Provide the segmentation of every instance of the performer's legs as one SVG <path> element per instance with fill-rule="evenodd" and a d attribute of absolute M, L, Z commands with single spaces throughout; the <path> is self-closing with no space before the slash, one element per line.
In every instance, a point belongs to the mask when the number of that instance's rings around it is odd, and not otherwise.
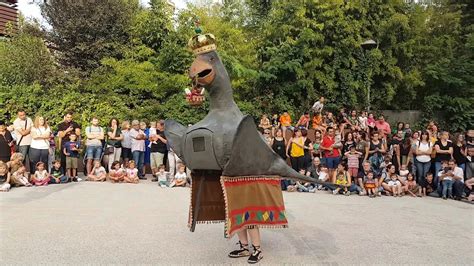
<path fill-rule="evenodd" d="M 240 245 L 240 248 L 229 253 L 228 256 L 232 258 L 237 258 L 250 256 L 250 253 L 248 247 L 248 242 L 247 229 L 245 229 L 237 233 L 239 240 L 240 241 L 236 244 Z"/>
<path fill-rule="evenodd" d="M 263 257 L 260 244 L 261 244 L 260 237 L 259 229 L 257 228 L 252 228 L 254 229 L 250 229 L 246 230 L 248 231 L 253 248 L 253 252 L 249 258 L 247 263 L 256 263 L 260 261 Z M 240 239 L 240 234 L 239 237 Z"/>

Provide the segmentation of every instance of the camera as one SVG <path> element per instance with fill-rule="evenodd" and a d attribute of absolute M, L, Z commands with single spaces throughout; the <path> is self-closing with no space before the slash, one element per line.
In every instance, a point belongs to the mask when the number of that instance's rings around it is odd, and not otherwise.
<path fill-rule="evenodd" d="M 449 167 L 444 167 L 444 172 L 446 173 L 450 171 L 452 169 Z"/>

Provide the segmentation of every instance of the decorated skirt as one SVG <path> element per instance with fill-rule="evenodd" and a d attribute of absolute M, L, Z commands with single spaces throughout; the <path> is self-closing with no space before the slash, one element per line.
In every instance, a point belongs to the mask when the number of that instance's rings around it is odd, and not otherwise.
<path fill-rule="evenodd" d="M 208 223 L 225 222 L 225 237 L 229 238 L 242 229 L 259 227 L 264 228 L 284 228 L 288 227 L 279 177 L 247 176 L 235 177 L 231 177 L 212 175 L 208 174 L 204 175 L 192 174 L 191 203 L 189 217 L 189 227 L 195 218 L 197 223 Z M 195 209 L 199 189 L 202 185 L 198 210 Z"/>

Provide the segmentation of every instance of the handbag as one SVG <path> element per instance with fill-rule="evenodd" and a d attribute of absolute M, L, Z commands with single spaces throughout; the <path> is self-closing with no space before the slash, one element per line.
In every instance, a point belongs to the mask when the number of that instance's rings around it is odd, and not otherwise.
<path fill-rule="evenodd" d="M 114 153 L 114 149 L 116 149 L 112 146 L 109 146 L 108 148 L 107 146 L 104 152 L 104 155 L 109 155 Z"/>
<path fill-rule="evenodd" d="M 13 150 L 15 153 L 20 151 L 20 145 L 24 137 L 24 135 L 22 135 L 18 143 L 19 144 L 14 145 L 16 144 L 14 144 Z M 27 127 L 27 121 L 28 121 L 26 118 L 25 123 L 25 129 L 24 127 L 25 131 Z"/>

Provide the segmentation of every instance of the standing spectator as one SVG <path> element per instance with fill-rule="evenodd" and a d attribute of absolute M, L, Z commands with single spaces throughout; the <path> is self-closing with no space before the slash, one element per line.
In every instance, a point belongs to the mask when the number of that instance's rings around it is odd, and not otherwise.
<path fill-rule="evenodd" d="M 81 133 L 81 129 L 80 125 L 73 121 L 73 114 L 72 112 L 68 112 L 64 117 L 64 121 L 60 123 L 57 127 L 58 129 L 58 133 L 59 141 L 58 145 L 60 149 L 60 155 L 61 167 L 63 168 L 63 172 L 66 172 L 66 158 L 63 152 L 62 152 L 64 148 L 63 146 L 66 142 L 70 140 L 69 137 L 71 133 L 74 133 L 78 138 L 80 140 Z"/>
<path fill-rule="evenodd" d="M 442 131 L 439 140 L 435 142 L 434 146 L 436 154 L 435 157 L 435 173 L 434 179 L 437 184 L 440 180 L 438 178 L 438 173 L 440 172 L 441 168 L 442 161 L 448 161 L 452 159 L 453 149 L 453 145 L 451 141 L 449 141 L 449 133 L 446 131 Z"/>
<path fill-rule="evenodd" d="M 272 136 L 275 136 L 275 131 L 280 128 L 280 123 L 278 114 L 273 114 L 271 121 L 272 125 Z"/>
<path fill-rule="evenodd" d="M 360 152 L 362 154 L 361 158 L 365 158 L 367 143 L 367 133 L 363 131 L 361 131 L 357 133 L 356 142 L 356 151 Z M 363 160 L 360 160 L 360 163 L 359 168 L 361 168 Z"/>
<path fill-rule="evenodd" d="M 375 122 L 376 122 L 374 117 L 373 113 L 369 113 L 368 116 L 367 121 L 368 129 L 368 131 L 369 129 L 368 134 L 371 134 L 375 129 L 375 125 L 376 127 Z"/>
<path fill-rule="evenodd" d="M 55 154 L 56 148 L 55 135 L 53 131 L 51 130 L 49 141 L 50 145 L 49 146 L 49 155 L 48 159 L 49 163 L 48 168 L 48 172 L 52 172 L 51 171 L 53 167 L 53 163 L 56 159 L 56 155 Z"/>
<path fill-rule="evenodd" d="M 159 167 L 164 164 L 164 157 L 167 152 L 167 142 L 166 138 L 164 134 L 164 121 L 160 121 L 157 123 L 156 134 L 151 136 L 151 164 L 152 173 L 154 177 L 151 181 L 155 182 L 159 180 L 156 176 L 159 170 Z"/>
<path fill-rule="evenodd" d="M 141 169 L 139 169 L 139 171 L 141 170 L 142 176 L 143 174 L 142 178 L 145 179 L 147 166 L 150 166 L 151 160 L 151 154 L 149 136 L 150 138 L 150 128 L 147 127 L 147 122 L 143 121 L 141 122 L 140 123 L 140 129 L 144 132 L 145 136 L 145 150 L 143 164 Z"/>
<path fill-rule="evenodd" d="M 350 124 L 348 118 L 348 116 L 346 112 L 345 108 L 341 108 L 339 113 L 337 116 L 337 122 L 339 125 L 339 130 L 342 134 L 343 133 L 346 127 Z"/>
<path fill-rule="evenodd" d="M 306 170 L 309 166 L 311 163 L 312 159 L 312 155 L 313 145 L 311 140 L 307 137 L 308 133 L 309 132 L 305 129 L 301 129 L 302 136 L 304 139 L 304 157 L 303 169 Z"/>
<path fill-rule="evenodd" d="M 466 134 L 466 143 L 468 148 L 473 147 L 474 147 L 474 129 L 469 129 Z"/>
<path fill-rule="evenodd" d="M 121 126 L 121 130 L 123 137 L 121 141 L 122 150 L 121 152 L 121 156 L 123 160 L 125 166 L 127 166 L 129 161 L 134 157 L 132 157 L 131 146 L 130 129 L 130 125 L 129 121 L 123 121 Z"/>
<path fill-rule="evenodd" d="M 314 103 L 311 109 L 312 109 L 312 110 L 315 114 L 323 112 L 322 111 L 324 106 L 325 100 L 325 98 L 321 96 L 319 100 Z"/>
<path fill-rule="evenodd" d="M 112 118 L 109 123 L 108 127 L 107 128 L 107 148 L 109 149 L 113 149 L 113 152 L 108 154 L 108 166 L 109 172 L 112 168 L 112 164 L 116 161 L 119 161 L 121 157 L 122 147 L 121 141 L 123 140 L 123 136 L 120 126 L 119 128 L 119 123 L 118 119 L 114 118 Z"/>
<path fill-rule="evenodd" d="M 28 154 L 32 139 L 31 132 L 31 127 L 33 126 L 33 122 L 30 118 L 26 116 L 26 112 L 24 110 L 20 110 L 17 114 L 17 118 L 13 122 L 14 129 L 14 133 L 16 137 L 17 142 L 16 144 L 18 148 L 17 151 L 21 153 L 25 158 L 23 163 L 25 163 Z M 31 169 L 32 172 L 35 169 Z"/>
<path fill-rule="evenodd" d="M 327 130 L 327 134 L 323 137 L 323 140 L 320 146 L 320 148 L 323 152 L 323 161 L 328 168 L 329 168 L 329 172 L 331 176 L 333 175 L 333 171 L 336 169 L 339 164 L 340 160 L 340 155 L 339 150 L 335 145 L 335 132 L 333 128 L 328 126 Z"/>
<path fill-rule="evenodd" d="M 384 135 L 381 136 L 385 137 L 387 136 L 391 133 L 391 129 L 389 123 L 386 122 L 384 116 L 382 115 L 380 115 L 378 120 L 375 122 L 375 126 L 378 130 L 380 132 Z"/>
<path fill-rule="evenodd" d="M 466 167 L 467 157 L 466 159 L 467 151 L 466 146 L 464 142 L 464 135 L 462 134 L 458 134 L 454 143 L 453 148 L 453 158 L 455 159 L 456 163 L 463 171 L 465 174 Z"/>
<path fill-rule="evenodd" d="M 64 148 L 62 152 L 63 152 L 66 157 L 66 173 L 69 177 L 71 182 L 75 182 L 79 181 L 77 178 L 77 174 L 78 162 L 80 147 L 80 141 L 77 141 L 77 136 L 73 133 L 72 132 L 69 136 L 69 141 L 65 142 L 63 146 Z"/>
<path fill-rule="evenodd" d="M 345 153 L 350 151 L 351 147 L 355 147 L 356 146 L 356 142 L 354 140 L 354 134 L 352 132 L 348 132 L 345 137 L 344 139 L 345 139 L 342 150 L 342 154 L 346 154 Z"/>
<path fill-rule="evenodd" d="M 32 173 L 36 169 L 37 162 L 42 162 L 46 166 L 48 165 L 49 155 L 49 150 L 51 130 L 46 121 L 44 117 L 40 116 L 37 116 L 31 129 L 31 135 L 32 139 L 29 153 L 30 163 L 30 168 Z"/>
<path fill-rule="evenodd" d="M 348 118 L 349 125 L 352 131 L 359 131 L 361 129 L 359 124 L 359 120 L 357 116 L 357 112 L 356 110 L 352 110 L 350 116 Z"/>
<path fill-rule="evenodd" d="M 320 130 L 315 130 L 314 133 L 313 150 L 312 148 L 313 156 L 314 157 L 321 157 L 321 152 L 320 147 L 322 140 L 322 134 Z"/>
<path fill-rule="evenodd" d="M 379 138 L 379 134 L 376 130 L 372 134 L 372 138 L 366 148 L 366 151 L 364 160 L 369 160 L 371 164 L 372 169 L 376 174 L 376 176 L 380 175 L 380 164 L 384 161 L 383 154 L 385 154 L 386 150 L 386 148 L 384 144 Z"/>
<path fill-rule="evenodd" d="M 10 132 L 6 128 L 5 122 L 4 121 L 0 121 L 0 161 L 6 163 L 10 161 L 10 158 L 12 154 L 11 151 L 11 147 L 13 146 L 14 142 L 13 138 Z"/>
<path fill-rule="evenodd" d="M 144 174 L 143 172 L 145 149 L 145 141 L 146 137 L 144 132 L 140 128 L 140 122 L 137 120 L 133 120 L 132 123 L 132 127 L 130 131 L 129 135 L 131 139 L 131 146 L 132 156 L 137 169 L 138 169 L 138 178 L 141 179 L 146 179 Z"/>
<path fill-rule="evenodd" d="M 174 177 L 177 172 L 177 168 L 182 162 L 181 160 L 176 154 L 169 146 L 167 143 L 168 151 L 168 156 L 167 154 L 168 162 L 169 166 L 170 178 L 174 178 Z"/>
<path fill-rule="evenodd" d="M 359 172 L 359 160 L 363 154 L 357 151 L 356 150 L 356 146 L 351 146 L 349 151 L 345 152 L 344 154 L 347 159 L 348 163 L 348 171 L 353 180 L 356 180 Z"/>
<path fill-rule="evenodd" d="M 288 129 L 292 130 L 292 128 L 291 124 L 292 120 L 291 117 L 287 111 L 285 111 L 280 117 L 280 123 L 281 127 L 283 130 L 283 135 L 285 139 L 286 137 L 286 130 Z"/>
<path fill-rule="evenodd" d="M 402 122 L 398 122 L 397 125 L 397 127 L 393 129 L 393 132 L 392 132 L 394 135 L 400 132 L 401 132 L 402 135 L 401 136 L 402 140 L 404 137 L 404 133 L 405 135 L 404 130 L 405 124 Z"/>
<path fill-rule="evenodd" d="M 415 160 L 417 175 L 416 173 L 417 183 L 424 183 L 423 179 L 424 180 L 431 166 L 431 158 L 432 148 L 431 143 L 429 140 L 429 133 L 425 130 L 421 135 L 420 141 L 417 141 L 415 145 L 416 149 L 415 155 L 416 154 Z"/>
<path fill-rule="evenodd" d="M 296 128 L 294 130 L 293 136 L 289 141 L 286 150 L 286 155 L 291 158 L 290 159 L 292 167 L 295 171 L 299 172 L 300 169 L 303 169 L 304 165 L 304 145 L 305 139 L 302 135 L 302 131 Z"/>
<path fill-rule="evenodd" d="M 97 117 L 93 117 L 91 120 L 91 125 L 86 128 L 86 136 L 87 138 L 85 143 L 86 147 L 87 170 L 87 174 L 91 173 L 93 165 L 93 161 L 98 161 L 100 162 L 103 150 L 102 143 L 104 139 L 104 133 L 103 129 L 99 125 L 99 121 Z"/>
<path fill-rule="evenodd" d="M 283 133 L 282 129 L 277 129 L 275 135 L 276 136 L 272 139 L 271 146 L 273 150 L 276 153 L 284 160 L 288 159 L 287 158 L 286 153 L 286 142 L 284 138 L 283 137 Z"/>
<path fill-rule="evenodd" d="M 399 145 L 399 149 L 397 154 L 400 165 L 407 165 L 407 166 L 411 163 L 409 158 L 412 145 L 411 140 L 411 135 L 409 134 L 405 134 L 405 138 Z"/>
<path fill-rule="evenodd" d="M 262 130 L 271 129 L 272 125 L 266 114 L 263 114 L 258 127 Z"/>
<path fill-rule="evenodd" d="M 309 127 L 310 117 L 308 112 L 305 112 L 300 118 L 298 121 L 298 123 L 296 125 L 297 128 L 304 129 L 308 129 Z"/>

